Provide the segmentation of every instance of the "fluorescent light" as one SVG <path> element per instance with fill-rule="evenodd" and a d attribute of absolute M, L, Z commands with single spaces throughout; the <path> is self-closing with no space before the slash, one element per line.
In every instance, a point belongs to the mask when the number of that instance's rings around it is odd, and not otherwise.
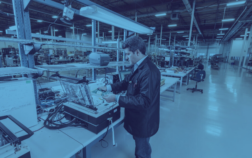
<path fill-rule="evenodd" d="M 55 29 L 54 32 L 57 32 L 59 30 Z"/>
<path fill-rule="evenodd" d="M 246 3 L 246 1 L 239 1 L 235 2 L 227 3 L 227 6 L 232 6 L 241 5 Z"/>
<path fill-rule="evenodd" d="M 183 36 L 181 37 L 190 37 L 187 35 Z"/>
<path fill-rule="evenodd" d="M 57 19 L 59 17 L 55 15 L 53 16 L 52 17 L 52 18 Z"/>
<path fill-rule="evenodd" d="M 92 27 L 92 24 L 87 24 L 86 27 Z"/>
<path fill-rule="evenodd" d="M 111 33 L 113 32 L 111 31 L 107 31 Z"/>
<path fill-rule="evenodd" d="M 162 14 L 157 14 L 154 16 L 158 17 L 162 16 L 166 16 L 166 13 L 160 13 Z"/>
<path fill-rule="evenodd" d="M 81 8 L 80 11 L 80 15 L 97 21 L 101 22 L 117 27 L 141 34 L 152 34 L 153 32 L 154 31 L 150 28 L 142 24 L 136 22 L 132 20 L 121 15 L 119 15 L 107 10 L 94 5 L 90 5 L 92 6 L 86 6 Z"/>
<path fill-rule="evenodd" d="M 42 22 L 44 21 L 42 20 L 37 20 L 37 22 L 41 23 Z"/>
<path fill-rule="evenodd" d="M 179 31 L 176 33 L 184 33 L 184 31 Z"/>
<path fill-rule="evenodd" d="M 229 18 L 231 19 L 223 19 L 222 22 L 231 22 L 235 20 L 234 18 Z"/>
<path fill-rule="evenodd" d="M 176 24 L 172 24 L 168 25 L 168 27 L 176 27 L 178 25 Z"/>
<path fill-rule="evenodd" d="M 222 31 L 227 30 L 230 28 L 221 28 L 218 30 Z"/>
<path fill-rule="evenodd" d="M 116 44 L 118 42 L 116 41 L 102 41 L 102 43 L 107 44 Z"/>
<path fill-rule="evenodd" d="M 218 36 L 222 36 L 226 34 L 223 33 L 221 34 L 217 34 Z"/>

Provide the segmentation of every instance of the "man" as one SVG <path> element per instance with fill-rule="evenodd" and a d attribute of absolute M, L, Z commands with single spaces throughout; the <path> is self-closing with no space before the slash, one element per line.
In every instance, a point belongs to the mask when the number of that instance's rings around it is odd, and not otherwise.
<path fill-rule="evenodd" d="M 133 66 L 131 74 L 126 77 L 123 81 L 104 87 L 98 88 L 105 91 L 123 91 L 127 90 L 126 96 L 114 95 L 114 94 L 103 97 L 108 102 L 113 102 L 117 101 L 120 107 L 125 107 L 125 113 L 124 128 L 131 134 L 132 134 L 136 144 L 135 153 L 136 158 L 151 158 L 151 147 L 149 141 L 151 136 L 157 133 L 159 127 L 160 105 L 160 79 L 161 77 L 160 72 L 157 68 L 145 54 L 146 48 L 144 41 L 140 37 L 132 36 L 127 39 L 123 44 L 123 48 L 127 57 L 131 65 Z"/>

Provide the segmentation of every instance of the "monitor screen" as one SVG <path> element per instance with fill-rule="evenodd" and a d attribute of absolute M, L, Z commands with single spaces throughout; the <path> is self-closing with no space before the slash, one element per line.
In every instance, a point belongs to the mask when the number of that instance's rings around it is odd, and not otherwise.
<path fill-rule="evenodd" d="M 122 81 L 132 72 L 129 70 L 125 70 L 127 71 L 122 71 L 118 74 L 120 74 L 120 81 Z"/>

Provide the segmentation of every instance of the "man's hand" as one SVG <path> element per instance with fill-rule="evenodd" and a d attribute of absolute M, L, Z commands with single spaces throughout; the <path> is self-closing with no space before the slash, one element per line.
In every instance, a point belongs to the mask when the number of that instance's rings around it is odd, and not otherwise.
<path fill-rule="evenodd" d="M 103 99 L 107 100 L 105 101 L 109 103 L 117 101 L 116 100 L 116 95 L 115 94 L 111 94 L 106 96 L 103 97 Z"/>
<path fill-rule="evenodd" d="M 107 87 L 105 86 L 101 87 L 99 87 L 98 90 L 105 91 L 107 91 Z"/>

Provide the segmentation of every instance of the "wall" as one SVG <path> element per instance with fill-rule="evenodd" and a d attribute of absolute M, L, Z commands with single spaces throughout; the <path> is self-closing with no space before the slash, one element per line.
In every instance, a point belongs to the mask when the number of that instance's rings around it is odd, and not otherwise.
<path fill-rule="evenodd" d="M 216 54 L 220 54 L 222 52 L 220 51 L 221 45 L 217 42 L 208 43 L 202 42 L 204 43 L 199 43 L 197 47 L 197 57 L 202 56 L 203 56 L 208 59 L 209 59 L 209 55 L 210 57 Z"/>
<path fill-rule="evenodd" d="M 229 59 L 234 56 L 236 57 L 240 57 L 242 50 L 243 44 L 243 40 L 237 39 L 236 39 L 232 41 L 231 50 L 230 49 Z"/>

